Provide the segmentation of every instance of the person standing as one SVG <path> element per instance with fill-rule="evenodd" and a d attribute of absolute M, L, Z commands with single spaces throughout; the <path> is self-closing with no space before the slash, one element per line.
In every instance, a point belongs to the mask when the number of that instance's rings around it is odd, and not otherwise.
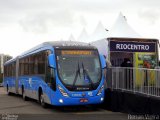
<path fill-rule="evenodd" d="M 125 89 L 129 89 L 133 88 L 133 70 L 132 69 L 133 65 L 130 60 L 129 58 L 124 58 L 124 60 L 121 65 L 121 67 L 124 67 L 123 71 L 124 69 L 124 76 L 125 74 L 124 81 Z"/>
<path fill-rule="evenodd" d="M 133 65 L 130 60 L 129 58 L 124 58 L 124 60 L 121 65 L 121 67 L 133 67 Z"/>

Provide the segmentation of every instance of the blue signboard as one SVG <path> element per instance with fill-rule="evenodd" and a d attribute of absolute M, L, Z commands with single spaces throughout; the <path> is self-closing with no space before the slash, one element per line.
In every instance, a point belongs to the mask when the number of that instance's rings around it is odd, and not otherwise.
<path fill-rule="evenodd" d="M 113 51 L 116 52 L 156 52 L 156 48 L 155 43 L 145 42 L 146 43 L 140 42 L 133 42 L 123 41 L 125 42 L 121 41 L 123 42 L 119 41 L 110 41 L 110 51 L 113 52 Z"/>

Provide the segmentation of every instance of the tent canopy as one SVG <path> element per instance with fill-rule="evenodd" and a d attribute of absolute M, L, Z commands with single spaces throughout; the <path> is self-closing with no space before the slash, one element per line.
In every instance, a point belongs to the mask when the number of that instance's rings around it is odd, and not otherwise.
<path fill-rule="evenodd" d="M 111 31 L 110 29 L 106 37 L 106 38 L 113 37 L 118 37 L 121 38 L 119 37 L 126 38 L 141 38 L 141 37 L 136 31 L 131 28 L 129 24 L 128 24 L 126 19 L 125 16 L 122 15 L 122 13 L 120 13 L 116 21 L 111 29 Z"/>
<path fill-rule="evenodd" d="M 101 21 L 100 20 L 95 29 L 95 30 L 92 35 L 90 39 L 91 39 L 91 41 L 97 40 L 100 39 L 106 38 L 107 34 L 107 31 L 106 31 L 104 26 L 103 25 Z"/>
<path fill-rule="evenodd" d="M 78 38 L 78 41 L 82 42 L 86 42 L 89 38 L 89 36 L 85 28 L 84 27 L 81 33 Z"/>

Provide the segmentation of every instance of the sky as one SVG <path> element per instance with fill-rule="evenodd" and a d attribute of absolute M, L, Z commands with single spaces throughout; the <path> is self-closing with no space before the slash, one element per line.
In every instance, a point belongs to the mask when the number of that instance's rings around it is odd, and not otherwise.
<path fill-rule="evenodd" d="M 81 32 L 84 27 L 89 35 L 91 35 L 96 27 L 100 20 L 106 29 L 110 30 L 120 12 L 127 18 L 128 23 L 136 32 L 145 37 L 155 38 L 160 39 L 160 0 L 0 0 L 0 53 L 8 54 L 14 56 L 14 57 L 27 50 L 43 42 L 48 41 L 67 40 L 72 35 L 77 39 Z"/>

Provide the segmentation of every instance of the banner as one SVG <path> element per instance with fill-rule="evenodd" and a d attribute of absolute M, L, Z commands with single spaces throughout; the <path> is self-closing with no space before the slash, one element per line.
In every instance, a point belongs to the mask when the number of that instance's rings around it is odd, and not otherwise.
<path fill-rule="evenodd" d="M 110 41 L 110 51 L 113 52 L 113 51 L 116 52 L 156 52 L 156 48 L 155 43 L 145 42 L 146 43 L 142 42 L 130 42 L 126 41 L 128 42 L 124 41 L 125 42 L 117 41 Z"/>

